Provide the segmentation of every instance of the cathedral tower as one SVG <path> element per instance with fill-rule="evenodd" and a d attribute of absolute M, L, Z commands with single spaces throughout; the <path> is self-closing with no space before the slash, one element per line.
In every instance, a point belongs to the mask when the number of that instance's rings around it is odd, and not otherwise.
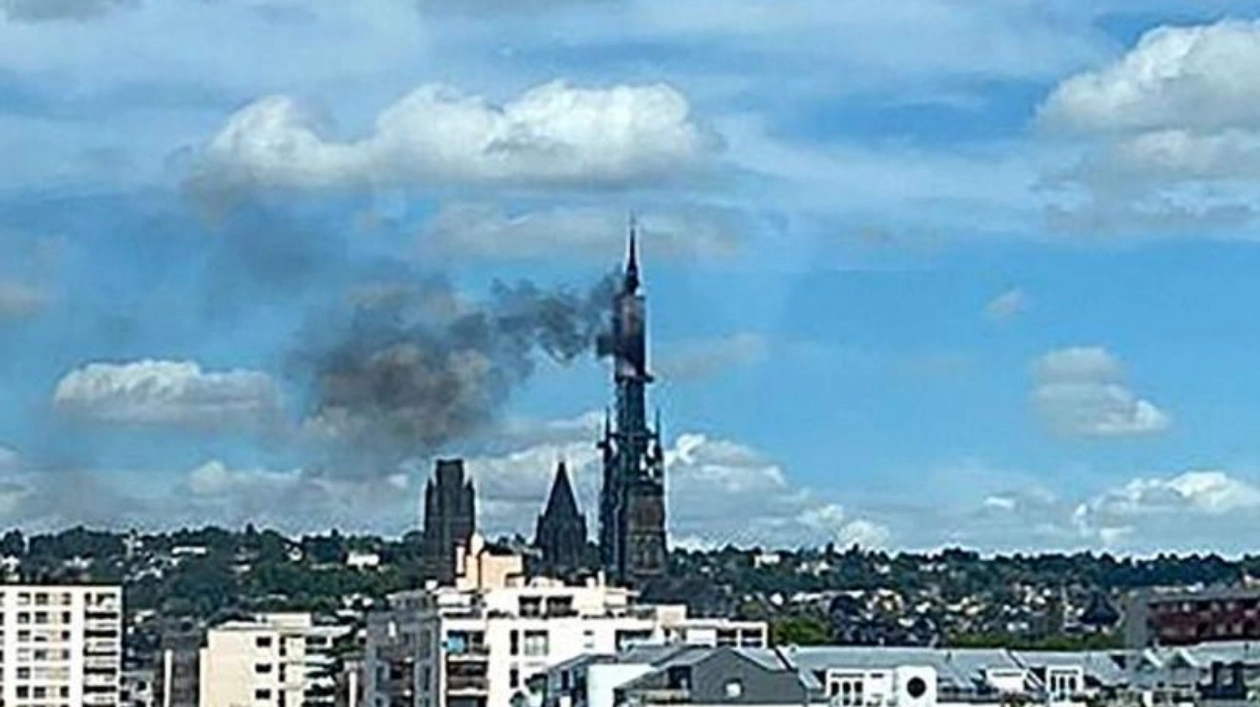
<path fill-rule="evenodd" d="M 646 388 L 653 380 L 647 368 L 646 325 L 646 301 L 641 293 L 635 225 L 630 226 L 628 258 L 620 289 L 613 301 L 611 337 L 607 348 L 612 357 L 615 392 L 615 415 L 606 422 L 599 448 L 602 452 L 603 472 L 600 500 L 600 551 L 603 567 L 614 581 L 637 586 L 665 573 L 667 565 L 665 520 L 664 461 L 659 429 L 648 427 L 646 407 Z"/>
<path fill-rule="evenodd" d="M 548 572 L 561 575 L 582 569 L 586 558 L 587 538 L 587 528 L 585 520 L 579 510 L 564 462 L 560 462 L 544 511 L 539 517 L 536 525 L 535 546 L 541 551 L 544 565 Z"/>

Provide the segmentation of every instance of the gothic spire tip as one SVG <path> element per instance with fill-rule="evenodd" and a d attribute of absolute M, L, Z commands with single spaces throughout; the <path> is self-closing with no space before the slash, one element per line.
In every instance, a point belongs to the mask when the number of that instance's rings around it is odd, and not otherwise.
<path fill-rule="evenodd" d="M 631 292 L 636 291 L 640 283 L 638 260 L 637 233 L 638 229 L 636 215 L 632 211 L 629 216 L 628 253 L 625 277 L 626 291 Z"/>

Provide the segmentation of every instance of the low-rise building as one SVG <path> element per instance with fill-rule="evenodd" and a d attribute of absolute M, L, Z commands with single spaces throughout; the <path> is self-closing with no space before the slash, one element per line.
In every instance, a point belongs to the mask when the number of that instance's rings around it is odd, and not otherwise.
<path fill-rule="evenodd" d="M 544 707 L 606 707 L 692 704 L 744 706 L 821 705 L 827 702 L 821 685 L 807 672 L 802 672 L 779 651 L 761 648 L 647 645 L 631 648 L 617 655 L 584 655 L 552 667 L 545 675 L 531 681 L 532 701 Z"/>
<path fill-rule="evenodd" d="M 332 707 L 336 701 L 337 672 L 334 657 L 329 653 L 334 640 L 350 630 L 345 626 L 316 624 L 309 613 L 263 614 L 246 621 L 231 621 L 212 628 L 206 633 L 206 646 L 200 650 L 200 707 L 234 707 L 263 704 L 285 707 Z"/>

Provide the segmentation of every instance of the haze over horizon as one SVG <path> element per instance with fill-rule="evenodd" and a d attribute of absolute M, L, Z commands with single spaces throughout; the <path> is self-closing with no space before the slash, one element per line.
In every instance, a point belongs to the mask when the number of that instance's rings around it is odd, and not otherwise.
<path fill-rule="evenodd" d="M 0 0 L 0 527 L 245 525 L 399 533 L 417 525 L 420 490 L 436 455 L 466 457 L 481 494 L 480 521 L 488 533 L 530 531 L 558 461 L 565 459 L 594 533 L 598 429 L 612 394 L 608 366 L 593 351 L 611 270 L 621 265 L 628 212 L 640 221 L 654 390 L 666 431 L 670 540 L 686 546 L 840 544 L 905 550 L 958 545 L 983 551 L 1248 552 L 1260 523 L 1260 224 L 1260 84 L 1239 79 L 1260 68 L 1260 11 L 1246 2 L 934 0 L 850 3 L 833 0 L 359 0 Z"/>

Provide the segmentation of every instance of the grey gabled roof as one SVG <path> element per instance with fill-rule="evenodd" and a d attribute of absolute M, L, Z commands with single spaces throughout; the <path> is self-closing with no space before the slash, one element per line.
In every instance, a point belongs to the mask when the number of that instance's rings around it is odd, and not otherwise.
<path fill-rule="evenodd" d="M 1102 651 L 1026 651 L 1018 650 L 1012 652 L 1015 658 L 1030 669 L 1043 669 L 1049 667 L 1080 667 L 1088 678 L 1102 685 L 1109 686 L 1118 686 L 1128 683 L 1128 676 L 1116 659 L 1116 655 L 1124 655 L 1123 651 L 1112 652 Z"/>
<path fill-rule="evenodd" d="M 791 674 L 806 691 L 812 694 L 821 694 L 822 686 L 814 676 L 795 665 L 774 649 L 758 649 L 723 646 L 718 647 L 690 646 L 676 652 L 653 664 L 654 670 L 621 685 L 619 689 L 630 691 L 643 688 L 649 688 L 656 685 L 662 672 L 674 667 L 691 667 L 723 654 L 729 654 L 754 664 L 767 671 Z"/>
<path fill-rule="evenodd" d="M 826 646 L 822 647 L 793 647 L 785 651 L 786 658 L 805 672 L 820 672 L 829 669 L 890 669 L 902 666 L 922 666 L 934 668 L 941 683 L 964 691 L 984 684 L 984 672 L 994 669 L 1007 669 L 1026 670 L 1006 649 L 941 649 L 921 647 L 884 647 Z"/>

